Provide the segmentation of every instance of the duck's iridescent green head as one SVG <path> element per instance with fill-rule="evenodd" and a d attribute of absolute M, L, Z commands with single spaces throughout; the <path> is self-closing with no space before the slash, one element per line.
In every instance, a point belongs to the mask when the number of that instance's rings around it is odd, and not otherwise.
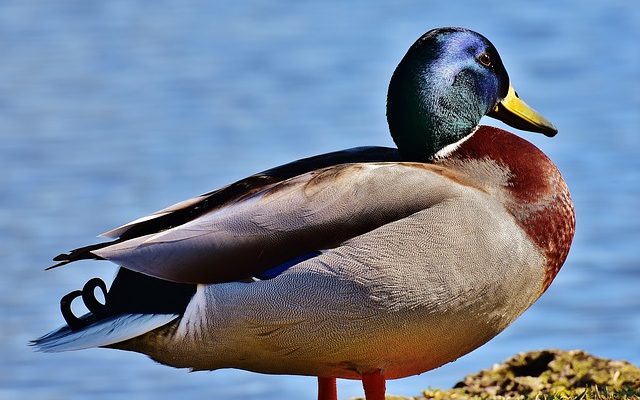
<path fill-rule="evenodd" d="M 440 150 L 465 138 L 476 129 L 482 116 L 487 115 L 497 118 L 516 128 L 543 133 L 552 137 L 557 131 L 553 125 L 519 99 L 510 84 L 509 77 L 496 49 L 484 36 L 470 30 L 459 28 L 438 28 L 426 33 L 413 44 L 394 72 L 388 91 L 387 114 L 391 134 L 404 158 L 418 160 L 430 159 Z"/>

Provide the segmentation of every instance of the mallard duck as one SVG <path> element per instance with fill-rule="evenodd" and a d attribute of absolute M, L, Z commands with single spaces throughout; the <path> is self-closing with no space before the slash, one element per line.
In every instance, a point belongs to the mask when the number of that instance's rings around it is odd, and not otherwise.
<path fill-rule="evenodd" d="M 56 256 L 57 266 L 83 259 L 109 260 L 121 266 L 108 292 L 105 282 L 95 278 L 60 301 L 67 325 L 32 342 L 39 350 L 50 352 L 105 347 L 142 352 L 162 364 L 195 370 L 235 368 L 270 374 L 298 374 L 318 377 L 320 400 L 337 399 L 335 378 L 362 379 L 367 400 L 383 400 L 386 380 L 419 374 L 452 361 L 482 345 L 508 326 L 547 289 L 567 257 L 574 232 L 575 218 L 569 191 L 556 166 L 535 146 L 510 132 L 478 124 L 483 115 L 494 117 L 515 128 L 554 136 L 558 130 L 517 96 L 496 48 L 481 34 L 462 28 L 442 28 L 429 31 L 412 45 L 393 74 L 388 91 L 387 114 L 390 132 L 398 148 L 362 147 L 312 157 L 280 166 L 146 216 L 103 234 L 114 240 L 81 248 Z M 71 311 L 70 302 L 81 296 L 90 312 L 78 318 Z M 105 291 L 105 305 L 95 299 L 95 288 Z"/>

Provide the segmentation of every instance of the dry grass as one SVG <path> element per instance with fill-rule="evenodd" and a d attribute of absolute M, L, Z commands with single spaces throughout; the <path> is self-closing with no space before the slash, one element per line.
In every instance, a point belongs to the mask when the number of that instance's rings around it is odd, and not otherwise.
<path fill-rule="evenodd" d="M 387 400 L 422 400 L 426 399 L 443 400 L 497 399 L 550 400 L 589 400 L 640 399 L 640 369 L 627 362 L 598 358 L 581 351 L 544 350 L 518 354 L 500 364 L 466 377 L 449 390 L 433 389 L 424 390 L 422 396 L 410 397 L 387 396 Z"/>

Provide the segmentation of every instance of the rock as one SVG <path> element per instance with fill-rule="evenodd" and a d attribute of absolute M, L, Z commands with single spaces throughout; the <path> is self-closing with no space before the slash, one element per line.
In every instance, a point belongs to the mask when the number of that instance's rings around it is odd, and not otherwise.
<path fill-rule="evenodd" d="M 501 364 L 497 364 L 490 368 L 468 376 L 456 384 L 453 389 L 446 390 L 434 389 L 425 390 L 420 397 L 406 397 L 388 396 L 387 399 L 401 400 L 419 400 L 428 399 L 445 400 L 454 399 L 458 400 L 473 399 L 565 399 L 596 400 L 615 399 L 640 399 L 640 368 L 625 361 L 618 361 L 599 358 L 579 350 L 566 351 L 556 350 L 544 350 L 517 354 Z"/>
<path fill-rule="evenodd" d="M 640 369 L 627 362 L 610 360 L 596 357 L 579 350 L 566 351 L 556 350 L 544 350 L 518 354 L 501 364 L 496 365 L 491 368 L 466 377 L 454 386 L 454 391 L 460 391 L 467 395 L 483 398 L 494 396 L 514 397 L 521 396 L 534 398 L 539 395 L 549 395 L 573 397 L 581 395 L 588 390 L 605 393 L 634 393 L 640 397 Z"/>

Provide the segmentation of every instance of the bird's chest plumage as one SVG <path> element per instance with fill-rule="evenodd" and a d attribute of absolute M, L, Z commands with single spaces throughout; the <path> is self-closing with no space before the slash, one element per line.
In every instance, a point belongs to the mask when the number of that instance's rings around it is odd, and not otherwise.
<path fill-rule="evenodd" d="M 547 289 L 565 261 L 575 232 L 575 215 L 573 203 L 567 186 L 561 174 L 551 160 L 536 147 L 524 139 L 505 131 L 493 127 L 481 126 L 471 138 L 463 143 L 448 156 L 437 163 L 454 169 L 485 187 L 485 190 L 503 204 L 511 216 L 527 235 L 527 240 L 534 244 L 545 257 L 544 271 L 545 275 L 541 292 Z"/>

